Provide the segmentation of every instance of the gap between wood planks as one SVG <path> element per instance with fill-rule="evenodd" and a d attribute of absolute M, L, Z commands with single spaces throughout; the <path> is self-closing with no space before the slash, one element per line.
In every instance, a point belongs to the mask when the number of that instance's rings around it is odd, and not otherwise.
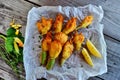
<path fill-rule="evenodd" d="M 39 7 L 41 7 L 41 5 L 36 3 L 38 3 L 38 1 L 36 0 L 35 1 L 34 3 L 32 0 L 24 0 L 26 1 Z M 105 35 L 115 40 L 120 42 L 120 40 L 115 38 L 114 37 L 104 33 L 104 35 Z"/>

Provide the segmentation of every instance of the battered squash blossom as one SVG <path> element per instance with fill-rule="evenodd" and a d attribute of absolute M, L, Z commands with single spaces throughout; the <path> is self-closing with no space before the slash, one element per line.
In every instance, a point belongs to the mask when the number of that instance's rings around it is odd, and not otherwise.
<path fill-rule="evenodd" d="M 70 19 L 68 21 L 65 25 L 65 28 L 64 25 L 64 18 L 62 14 L 58 13 L 55 19 L 55 21 L 52 20 L 54 19 L 42 17 L 41 20 L 37 21 L 36 25 L 41 36 L 42 35 L 43 35 L 43 39 L 41 44 L 42 48 L 42 53 L 40 55 L 40 62 L 43 66 L 44 64 L 48 70 L 52 69 L 55 63 L 56 58 L 58 58 L 60 54 L 60 66 L 62 66 L 65 62 L 72 54 L 74 50 L 77 50 L 78 53 L 80 50 L 80 54 L 82 54 L 84 59 L 90 66 L 94 66 L 92 59 L 89 53 L 89 52 L 94 56 L 100 58 L 103 56 L 101 54 L 97 49 L 92 43 L 89 39 L 86 39 L 85 41 L 85 37 L 82 33 L 78 33 L 77 30 L 82 28 L 86 28 L 90 25 L 92 24 L 93 20 L 93 16 L 91 15 L 86 16 L 82 21 L 78 27 L 77 26 L 77 18 L 75 17 L 73 17 Z M 17 47 L 15 43 L 16 49 L 16 51 L 19 52 L 19 50 L 17 50 Z M 19 46 L 23 43 L 19 42 L 18 44 Z M 20 32 L 16 30 L 16 33 Z"/>
<path fill-rule="evenodd" d="M 63 18 L 62 14 L 59 13 L 56 17 L 56 19 L 54 25 L 54 29 L 55 33 L 60 32 L 61 32 L 63 23 Z"/>
<path fill-rule="evenodd" d="M 55 34 L 54 39 L 59 41 L 60 43 L 61 41 L 62 47 L 64 45 L 68 38 L 68 37 L 65 33 L 61 32 L 59 32 Z"/>
<path fill-rule="evenodd" d="M 47 19 L 44 17 L 43 16 L 40 22 L 39 20 L 36 24 L 37 27 L 39 32 L 43 35 L 47 34 L 47 32 L 51 29 L 53 20 L 51 18 Z"/>
<path fill-rule="evenodd" d="M 77 31 L 74 36 L 73 40 L 75 47 L 75 49 L 79 51 L 84 40 L 84 35 L 82 33 L 78 34 Z"/>
<path fill-rule="evenodd" d="M 47 58 L 47 51 L 49 50 L 51 41 L 52 41 L 52 37 L 51 32 L 49 32 L 45 35 L 47 36 L 42 40 L 42 52 L 40 56 L 40 58 L 41 64 L 45 64 L 45 62 Z"/>
<path fill-rule="evenodd" d="M 91 23 L 92 25 L 93 17 L 92 15 L 88 15 L 90 16 L 86 16 L 82 21 L 80 25 L 81 26 L 79 26 L 76 28 L 77 30 L 81 28 L 85 28 L 89 26 Z"/>
<path fill-rule="evenodd" d="M 73 17 L 69 20 L 68 21 L 64 29 L 63 28 L 63 33 L 68 34 L 71 32 L 72 32 L 76 29 L 77 23 L 76 25 L 77 18 Z"/>
<path fill-rule="evenodd" d="M 52 40 L 49 50 L 49 56 L 46 68 L 49 70 L 52 69 L 53 66 L 55 62 L 55 59 L 58 57 L 62 50 L 62 46 L 60 42 L 56 40 L 54 40 L 53 42 Z"/>
<path fill-rule="evenodd" d="M 66 42 L 63 48 L 62 54 L 60 62 L 61 67 L 65 62 L 71 55 L 73 51 L 74 48 L 72 40 L 70 40 Z"/>

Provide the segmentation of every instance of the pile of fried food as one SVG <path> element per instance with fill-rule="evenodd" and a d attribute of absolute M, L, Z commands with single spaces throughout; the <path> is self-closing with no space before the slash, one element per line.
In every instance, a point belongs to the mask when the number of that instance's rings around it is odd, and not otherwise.
<path fill-rule="evenodd" d="M 42 34 L 43 36 L 43 37 L 41 45 L 42 49 L 42 53 L 40 55 L 40 62 L 43 66 L 44 64 L 48 70 L 52 69 L 55 63 L 56 58 L 60 57 L 60 58 L 59 62 L 61 67 L 65 62 L 72 54 L 74 50 L 80 51 L 81 49 L 81 54 L 83 55 L 84 59 L 90 66 L 94 66 L 94 65 L 90 56 L 90 54 L 91 54 L 96 57 L 100 58 L 102 57 L 101 54 L 92 43 L 89 39 L 86 39 L 84 35 L 82 33 L 78 33 L 78 30 L 82 28 L 86 28 L 91 24 L 93 20 L 93 16 L 91 15 L 85 17 L 82 21 L 78 27 L 77 26 L 77 18 L 75 17 L 73 17 L 67 21 L 67 22 L 64 27 L 63 25 L 64 23 L 64 18 L 62 14 L 58 13 L 55 20 L 54 20 L 51 18 L 47 18 L 43 17 L 39 20 L 37 21 L 36 25 L 41 36 Z M 83 47 L 83 43 L 85 43 L 84 45 Z M 86 45 L 86 49 L 85 47 Z"/>

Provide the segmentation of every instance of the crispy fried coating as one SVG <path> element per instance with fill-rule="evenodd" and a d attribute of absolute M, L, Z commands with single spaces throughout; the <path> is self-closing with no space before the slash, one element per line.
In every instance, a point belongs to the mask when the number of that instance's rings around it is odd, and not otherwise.
<path fill-rule="evenodd" d="M 44 51 L 48 51 L 50 46 L 50 44 L 52 41 L 52 37 L 51 32 L 49 32 L 45 35 L 47 36 L 42 40 L 42 50 Z"/>
<path fill-rule="evenodd" d="M 41 22 L 39 20 L 36 24 L 36 25 L 38 29 L 39 32 L 43 35 L 47 33 L 51 28 L 52 26 L 52 22 L 53 20 L 51 18 L 47 19 L 44 17 L 42 17 Z"/>
<path fill-rule="evenodd" d="M 61 41 L 62 47 L 68 39 L 68 37 L 65 33 L 61 32 L 59 32 L 55 34 L 54 39 L 59 41 L 60 43 Z"/>
<path fill-rule="evenodd" d="M 53 42 L 52 40 L 49 50 L 49 54 L 50 58 L 57 58 L 60 53 L 62 50 L 62 46 L 60 42 L 56 40 L 54 40 Z"/>
<path fill-rule="evenodd" d="M 61 32 L 63 23 L 63 19 L 64 19 L 62 15 L 62 14 L 59 13 L 56 17 L 54 24 L 54 29 L 55 33 L 60 32 Z"/>
<path fill-rule="evenodd" d="M 85 38 L 83 34 L 81 33 L 79 34 L 76 32 L 73 38 L 73 40 L 75 47 L 76 50 L 80 50 L 82 44 Z"/>
<path fill-rule="evenodd" d="M 93 18 L 93 16 L 91 15 L 87 16 L 82 20 L 82 21 L 80 25 L 80 26 L 77 27 L 77 30 L 81 28 L 85 28 L 91 24 L 92 24 Z"/>
<path fill-rule="evenodd" d="M 61 67 L 67 59 L 71 56 L 72 52 L 74 49 L 74 48 L 73 44 L 71 40 L 70 40 L 66 42 L 63 48 L 62 55 L 60 62 Z"/>
<path fill-rule="evenodd" d="M 68 21 L 65 28 L 64 27 L 63 31 L 65 34 L 69 34 L 70 32 L 74 31 L 77 25 L 76 23 L 77 19 L 76 17 L 73 17 L 69 20 Z"/>

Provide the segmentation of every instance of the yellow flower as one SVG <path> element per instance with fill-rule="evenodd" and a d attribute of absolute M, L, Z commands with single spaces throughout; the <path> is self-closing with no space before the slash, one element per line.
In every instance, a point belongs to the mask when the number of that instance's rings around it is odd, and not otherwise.
<path fill-rule="evenodd" d="M 16 30 L 15 34 L 18 35 L 20 30 L 16 29 Z"/>
<path fill-rule="evenodd" d="M 49 51 L 49 57 L 46 68 L 49 70 L 52 69 L 53 66 L 55 62 L 55 60 L 59 55 L 61 53 L 62 47 L 61 43 L 59 41 L 55 40 L 52 42 L 51 43 Z"/>
<path fill-rule="evenodd" d="M 17 37 L 14 37 L 15 42 L 18 43 L 19 46 L 22 47 L 24 46 L 23 42 Z"/>

